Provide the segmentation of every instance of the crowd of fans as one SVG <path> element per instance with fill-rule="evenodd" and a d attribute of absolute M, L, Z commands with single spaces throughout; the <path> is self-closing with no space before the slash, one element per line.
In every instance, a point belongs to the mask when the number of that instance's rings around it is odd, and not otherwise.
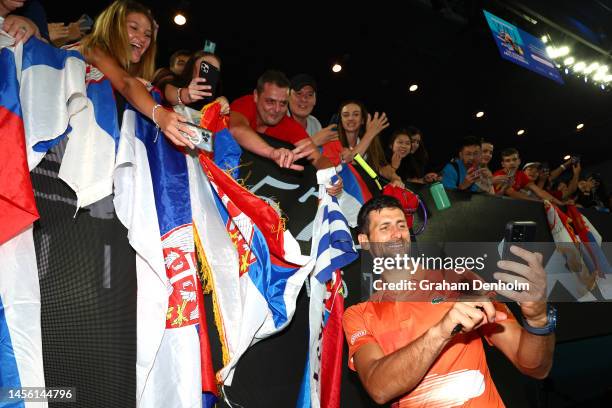
<path fill-rule="evenodd" d="M 509 146 L 501 150 L 499 163 L 494 160 L 494 146 L 490 141 L 469 136 L 461 140 L 456 154 L 440 171 L 431 168 L 422 132 L 415 127 L 393 129 L 385 112 L 368 113 L 363 101 L 349 100 L 341 103 L 331 125 L 324 127 L 312 113 L 317 101 L 317 83 L 309 74 L 297 74 L 290 80 L 280 71 L 268 71 L 261 76 L 254 91 L 230 103 L 221 93 L 220 87 L 213 91 L 200 74 L 199 66 L 204 61 L 221 71 L 221 60 L 218 55 L 202 51 L 177 50 L 170 58 L 169 67 L 154 69 L 156 36 L 158 27 L 149 10 L 134 1 L 115 1 L 100 15 L 92 29 L 89 17 L 84 15 L 75 23 L 47 23 L 44 10 L 37 0 L 22 1 L 0 0 L 0 14 L 4 19 L 2 28 L 18 41 L 26 41 L 33 35 L 56 46 L 73 43 L 67 47 L 81 51 L 87 62 L 107 76 L 112 83 L 118 97 L 129 102 L 144 115 L 153 120 L 171 141 L 179 146 L 193 146 L 188 137 L 192 132 L 182 116 L 169 109 L 160 109 L 148 92 L 146 86 L 154 86 L 160 90 L 166 107 L 183 104 L 199 110 L 207 103 L 216 99 L 221 105 L 223 114 L 230 114 L 230 132 L 242 147 L 273 160 L 283 168 L 301 169 L 294 161 L 306 156 L 318 169 L 353 161 L 359 153 L 378 174 L 393 184 L 402 187 L 407 183 L 427 183 L 441 181 L 446 188 L 493 195 L 502 195 L 525 200 L 548 200 L 558 205 L 572 203 L 578 206 L 609 211 L 612 203 L 599 174 L 584 174 L 579 157 L 573 157 L 554 169 L 545 162 L 530 162 L 522 165 L 519 151 Z M 272 148 L 258 134 L 265 134 L 296 145 L 295 149 Z M 391 136 L 384 135 L 388 128 Z"/>

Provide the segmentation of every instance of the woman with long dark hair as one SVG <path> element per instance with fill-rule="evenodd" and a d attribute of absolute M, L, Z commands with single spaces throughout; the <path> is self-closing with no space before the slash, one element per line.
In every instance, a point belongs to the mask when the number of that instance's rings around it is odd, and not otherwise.
<path fill-rule="evenodd" d="M 431 172 L 426 172 L 429 161 L 429 156 L 423 140 L 421 131 L 418 128 L 411 126 L 404 129 L 410 137 L 411 141 L 411 150 L 410 154 L 406 159 L 406 179 L 403 180 L 415 183 L 429 183 L 441 179 L 438 174 Z"/>
<path fill-rule="evenodd" d="M 200 77 L 200 66 L 202 62 L 206 62 L 221 72 L 221 59 L 215 54 L 204 51 L 197 51 L 191 55 L 186 63 L 182 73 L 178 76 L 174 76 L 161 81 L 155 84 L 162 92 L 166 101 L 173 105 L 183 104 L 191 108 L 199 111 L 206 104 L 214 99 L 222 105 L 221 114 L 229 114 L 229 102 L 225 97 L 212 94 L 210 85 L 206 83 L 206 79 Z M 219 87 L 217 87 L 217 94 L 219 94 Z"/>
<path fill-rule="evenodd" d="M 404 180 L 407 180 L 410 173 L 410 170 L 408 166 L 408 156 L 411 155 L 411 139 L 406 129 L 398 129 L 393 132 L 389 141 L 388 148 L 385 153 L 385 157 L 388 164 L 387 165 L 391 169 L 387 172 L 392 176 L 389 178 L 393 184 L 404 188 Z"/>
<path fill-rule="evenodd" d="M 389 123 L 385 113 L 380 114 L 376 112 L 373 116 L 368 113 L 364 105 L 360 101 L 350 100 L 343 102 L 340 106 L 338 113 L 339 122 L 337 127 L 338 135 L 338 140 L 333 140 L 323 145 L 323 153 L 335 165 L 342 163 L 352 163 L 355 156 L 359 153 L 375 171 L 389 180 L 392 176 L 392 169 L 388 166 L 379 137 L 382 131 L 388 127 Z"/>

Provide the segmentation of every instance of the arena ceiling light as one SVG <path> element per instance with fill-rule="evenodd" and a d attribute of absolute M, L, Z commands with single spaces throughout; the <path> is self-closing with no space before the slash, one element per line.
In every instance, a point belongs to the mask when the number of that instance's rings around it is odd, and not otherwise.
<path fill-rule="evenodd" d="M 548 35 L 543 35 L 541 38 L 541 40 L 544 44 L 548 43 Z"/>
<path fill-rule="evenodd" d="M 584 124 L 583 123 L 579 123 L 576 127 L 577 130 L 580 130 L 584 128 Z"/>
<path fill-rule="evenodd" d="M 475 116 L 477 117 L 475 118 L 482 118 L 484 116 L 484 112 L 482 111 L 478 111 L 480 112 L 477 112 Z"/>
<path fill-rule="evenodd" d="M 575 63 L 575 58 L 571 56 L 566 58 L 565 58 L 563 62 L 565 66 L 570 66 Z"/>
<path fill-rule="evenodd" d="M 581 61 L 577 63 L 573 66 L 574 73 L 575 72 L 579 72 L 583 71 L 586 67 L 586 63 L 582 61 Z"/>
<path fill-rule="evenodd" d="M 557 48 L 552 46 L 546 46 L 546 51 L 548 55 L 551 59 L 556 59 L 558 58 L 567 56 L 570 52 L 570 48 L 567 46 L 562 46 Z"/>
<path fill-rule="evenodd" d="M 525 134 L 525 130 L 524 129 L 520 129 L 517 131 L 517 135 L 520 136 L 524 134 Z"/>
<path fill-rule="evenodd" d="M 335 73 L 339 73 L 342 69 L 342 67 L 339 63 L 335 63 L 332 67 L 332 71 Z"/>
<path fill-rule="evenodd" d="M 593 72 L 599 68 L 599 63 L 595 62 L 592 63 L 584 69 L 584 73 L 587 74 L 589 74 Z"/>
<path fill-rule="evenodd" d="M 414 92 L 418 89 L 418 85 L 416 84 L 411 84 L 409 88 L 409 89 L 410 92 Z"/>
<path fill-rule="evenodd" d="M 563 160 L 567 161 L 568 160 L 571 158 L 571 155 L 567 155 L 565 156 L 564 156 Z"/>
<path fill-rule="evenodd" d="M 181 26 L 185 24 L 187 20 L 185 16 L 180 12 L 176 12 L 178 13 L 175 15 L 173 20 L 175 24 Z"/>

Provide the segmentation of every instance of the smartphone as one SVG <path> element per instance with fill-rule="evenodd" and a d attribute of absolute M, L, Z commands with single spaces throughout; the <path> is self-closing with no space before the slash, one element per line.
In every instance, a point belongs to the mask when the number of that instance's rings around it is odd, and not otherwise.
<path fill-rule="evenodd" d="M 217 88 L 219 83 L 220 77 L 220 71 L 211 64 L 203 60 L 200 65 L 199 77 L 206 79 L 206 82 L 202 85 L 211 85 L 210 93 L 213 95 L 204 98 L 205 103 L 211 102 L 216 98 L 217 94 Z"/>
<path fill-rule="evenodd" d="M 339 121 L 339 117 L 337 113 L 330 118 L 329 125 L 336 124 L 334 125 L 338 125 Z"/>
<path fill-rule="evenodd" d="M 515 255 L 510 252 L 510 247 L 514 245 L 530 251 L 534 250 L 533 245 L 537 228 L 537 224 L 532 221 L 513 221 L 506 224 L 504 239 L 504 244 L 502 256 L 502 260 L 508 260 L 520 263 L 526 263 L 523 259 Z"/>
<path fill-rule="evenodd" d="M 89 16 L 87 14 L 83 14 L 79 19 L 78 21 L 79 25 L 81 31 L 85 32 L 90 31 L 94 23 L 93 19 Z"/>

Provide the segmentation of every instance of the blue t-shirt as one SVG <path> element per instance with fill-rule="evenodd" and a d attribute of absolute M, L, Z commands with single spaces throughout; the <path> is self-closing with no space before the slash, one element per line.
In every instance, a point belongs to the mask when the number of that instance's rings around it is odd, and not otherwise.
<path fill-rule="evenodd" d="M 467 170 L 464 165 L 462 160 L 458 159 L 455 159 L 454 163 L 450 162 L 443 168 L 442 173 L 442 183 L 445 188 L 452 189 L 458 189 L 459 184 L 463 181 L 467 174 Z M 475 183 L 470 186 L 469 191 L 475 192 L 479 191 L 478 187 Z M 460 171 L 457 174 L 457 168 Z"/>

